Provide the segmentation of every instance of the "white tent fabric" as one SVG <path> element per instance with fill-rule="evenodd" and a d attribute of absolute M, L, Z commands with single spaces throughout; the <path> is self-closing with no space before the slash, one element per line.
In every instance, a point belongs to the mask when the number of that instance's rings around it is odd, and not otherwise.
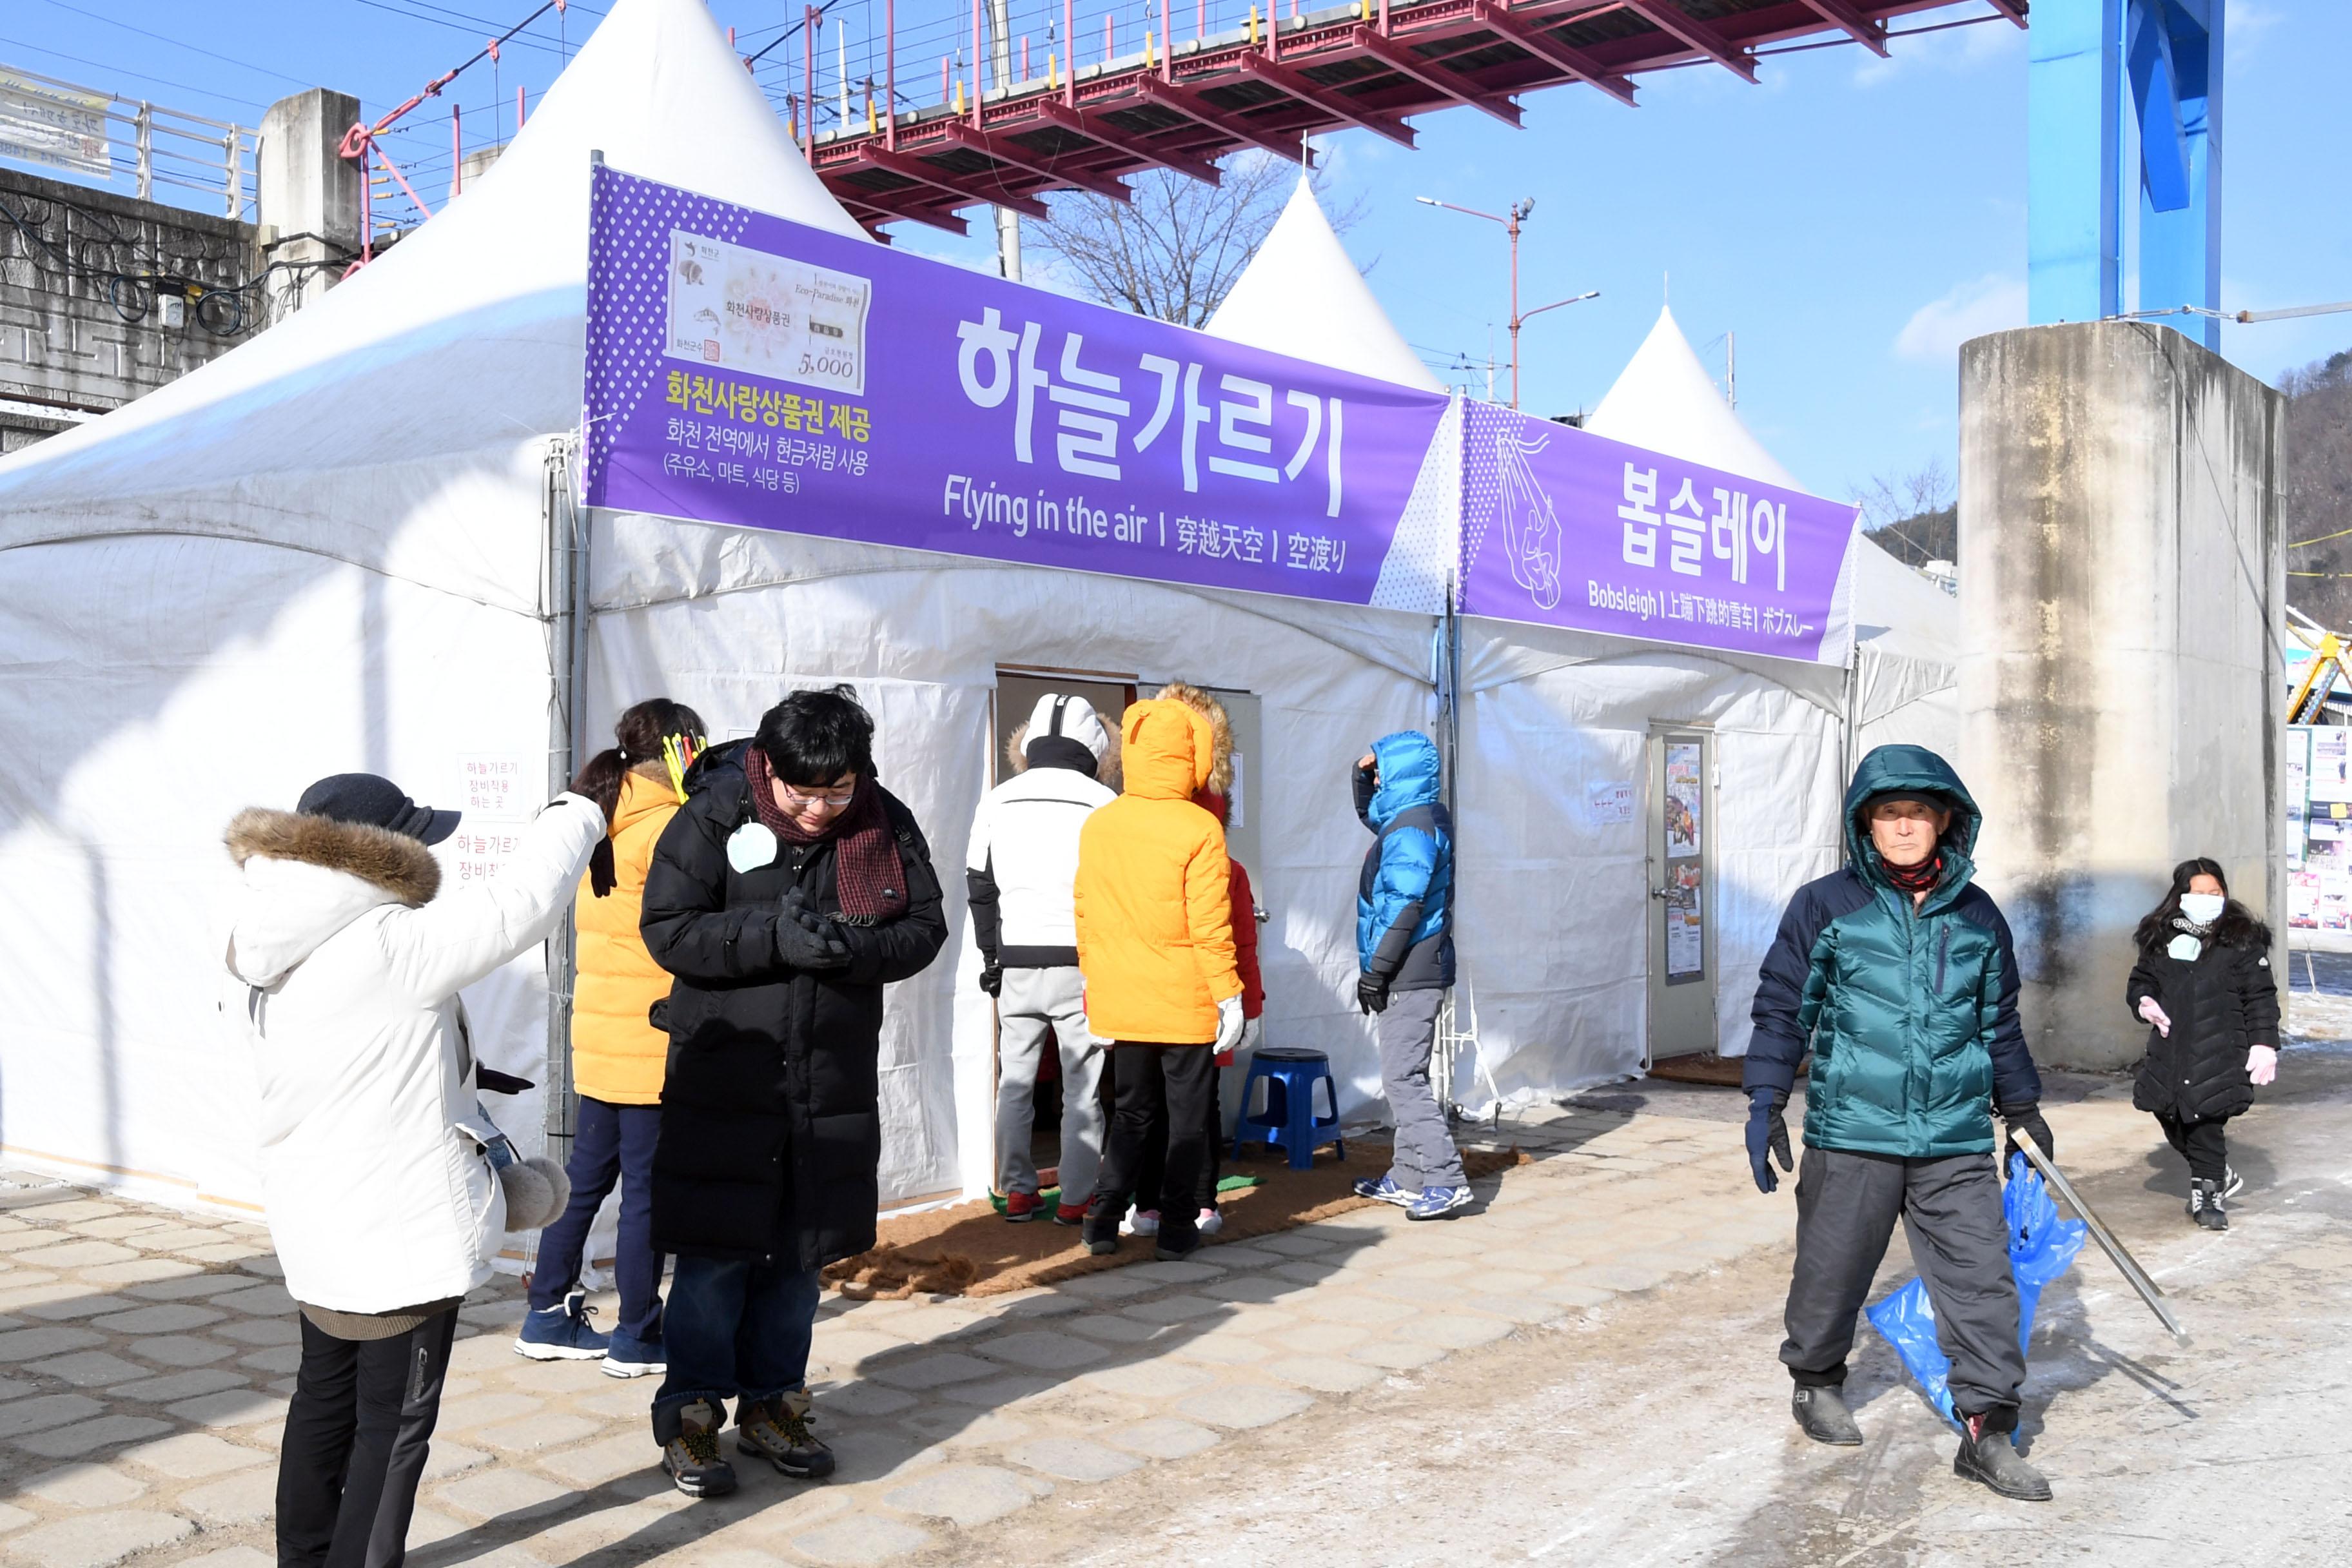
<path fill-rule="evenodd" d="M 1587 417 L 1582 426 L 1592 433 L 1790 489 L 1804 489 L 1751 434 L 1720 394 L 1668 309 L 1663 307 L 1656 323 L 1604 397 Z"/>
<path fill-rule="evenodd" d="M 1229 341 L 1433 392 L 1446 390 L 1399 333 L 1380 305 L 1322 210 L 1304 173 L 1279 218 L 1203 330 Z"/>

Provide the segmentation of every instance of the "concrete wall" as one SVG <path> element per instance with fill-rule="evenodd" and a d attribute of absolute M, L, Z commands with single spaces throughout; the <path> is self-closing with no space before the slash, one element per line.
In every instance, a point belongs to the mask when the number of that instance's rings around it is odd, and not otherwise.
<path fill-rule="evenodd" d="M 2121 1067 L 2138 1059 L 2146 1035 L 2121 1005 L 2137 921 L 2159 899 L 2179 859 L 2208 854 L 2227 867 L 2232 893 L 2282 927 L 2284 905 L 2274 811 L 2284 590 L 2279 487 L 2283 398 L 2172 330 L 2149 323 L 2098 322 L 2028 328 L 1974 340 L 1961 349 L 1959 503 L 1963 628 L 1961 771 L 1986 813 L 1979 879 L 2004 908 L 2017 939 L 2027 1032 L 2039 1060 L 2074 1067 Z"/>

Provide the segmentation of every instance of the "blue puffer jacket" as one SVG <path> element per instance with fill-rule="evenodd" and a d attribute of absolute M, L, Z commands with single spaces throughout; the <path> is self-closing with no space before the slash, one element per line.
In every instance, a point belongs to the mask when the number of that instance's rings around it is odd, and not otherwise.
<path fill-rule="evenodd" d="M 1970 880 L 1979 812 L 1955 773 L 1940 756 L 1922 747 L 1877 747 L 1860 763 L 1844 803 L 1849 867 L 1797 890 L 1761 969 L 1742 1082 L 1787 1096 L 1801 1059 L 1811 1050 L 1803 1141 L 1816 1148 L 1933 1159 L 1991 1151 L 1993 1108 L 2031 1106 L 2041 1098 L 2041 1083 L 2017 1015 L 2019 975 L 2010 929 L 1992 899 Z M 1891 794 L 1943 801 L 1953 816 L 1937 848 L 1942 868 L 1934 888 L 1919 904 L 1891 885 L 1864 819 L 1872 802 Z"/>
<path fill-rule="evenodd" d="M 1364 973 L 1387 980 L 1391 990 L 1442 989 L 1454 984 L 1451 897 L 1453 868 L 1450 815 L 1440 800 L 1440 758 L 1433 741 L 1418 731 L 1401 731 L 1381 738 L 1371 746 L 1380 783 L 1376 791 L 1361 769 L 1354 773 L 1358 816 L 1378 837 L 1361 868 L 1358 910 L 1359 963 Z"/>

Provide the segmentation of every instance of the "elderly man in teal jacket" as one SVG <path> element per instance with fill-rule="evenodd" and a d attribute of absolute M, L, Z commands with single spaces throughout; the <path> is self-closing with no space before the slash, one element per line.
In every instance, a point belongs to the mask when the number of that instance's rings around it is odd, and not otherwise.
<path fill-rule="evenodd" d="M 2048 1500 L 2049 1485 L 2012 1447 L 2025 1366 L 1994 1148 L 1993 1111 L 2052 1152 L 2050 1130 L 2037 1109 L 2042 1085 L 2017 1017 L 2018 973 L 2010 929 L 1991 898 L 1970 881 L 1979 812 L 1951 766 L 1924 747 L 1883 746 L 1863 759 L 1844 801 L 1848 867 L 1797 891 L 1761 968 L 1743 1081 L 1751 1103 L 1747 1144 L 1759 1190 L 1779 1185 L 1767 1152 L 1791 1168 L 1783 1113 L 1800 1062 L 1811 1051 L 1797 1205 L 1797 1251 L 1780 1356 L 1794 1379 L 1793 1415 L 1810 1437 L 1835 1445 L 1863 1441 L 1841 1394 L 1859 1311 L 1899 1215 L 1934 1307 L 1956 1411 L 1966 1424 L 1954 1470 L 2011 1499 Z"/>

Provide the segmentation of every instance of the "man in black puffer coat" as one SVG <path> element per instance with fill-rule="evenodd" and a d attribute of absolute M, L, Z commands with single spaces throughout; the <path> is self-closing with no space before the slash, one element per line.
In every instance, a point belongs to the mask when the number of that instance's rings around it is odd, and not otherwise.
<path fill-rule="evenodd" d="M 655 1435 L 678 1489 L 698 1497 L 732 1490 L 735 1477 L 716 1446 L 729 1396 L 738 1398 L 739 1449 L 797 1478 L 829 1474 L 834 1457 L 809 1431 L 804 1378 L 822 1266 L 874 1246 L 879 1147 L 877 1060 L 885 984 L 912 977 L 930 963 L 946 938 L 940 886 L 914 816 L 874 778 L 871 720 L 845 688 L 793 693 L 766 714 L 752 742 L 712 750 L 688 776 L 690 796 L 661 836 L 646 884 L 641 930 L 653 958 L 676 977 L 664 1020 L 671 1038 L 652 1184 L 654 1246 L 678 1258 L 665 1323 L 667 1373 L 652 1409 Z"/>

